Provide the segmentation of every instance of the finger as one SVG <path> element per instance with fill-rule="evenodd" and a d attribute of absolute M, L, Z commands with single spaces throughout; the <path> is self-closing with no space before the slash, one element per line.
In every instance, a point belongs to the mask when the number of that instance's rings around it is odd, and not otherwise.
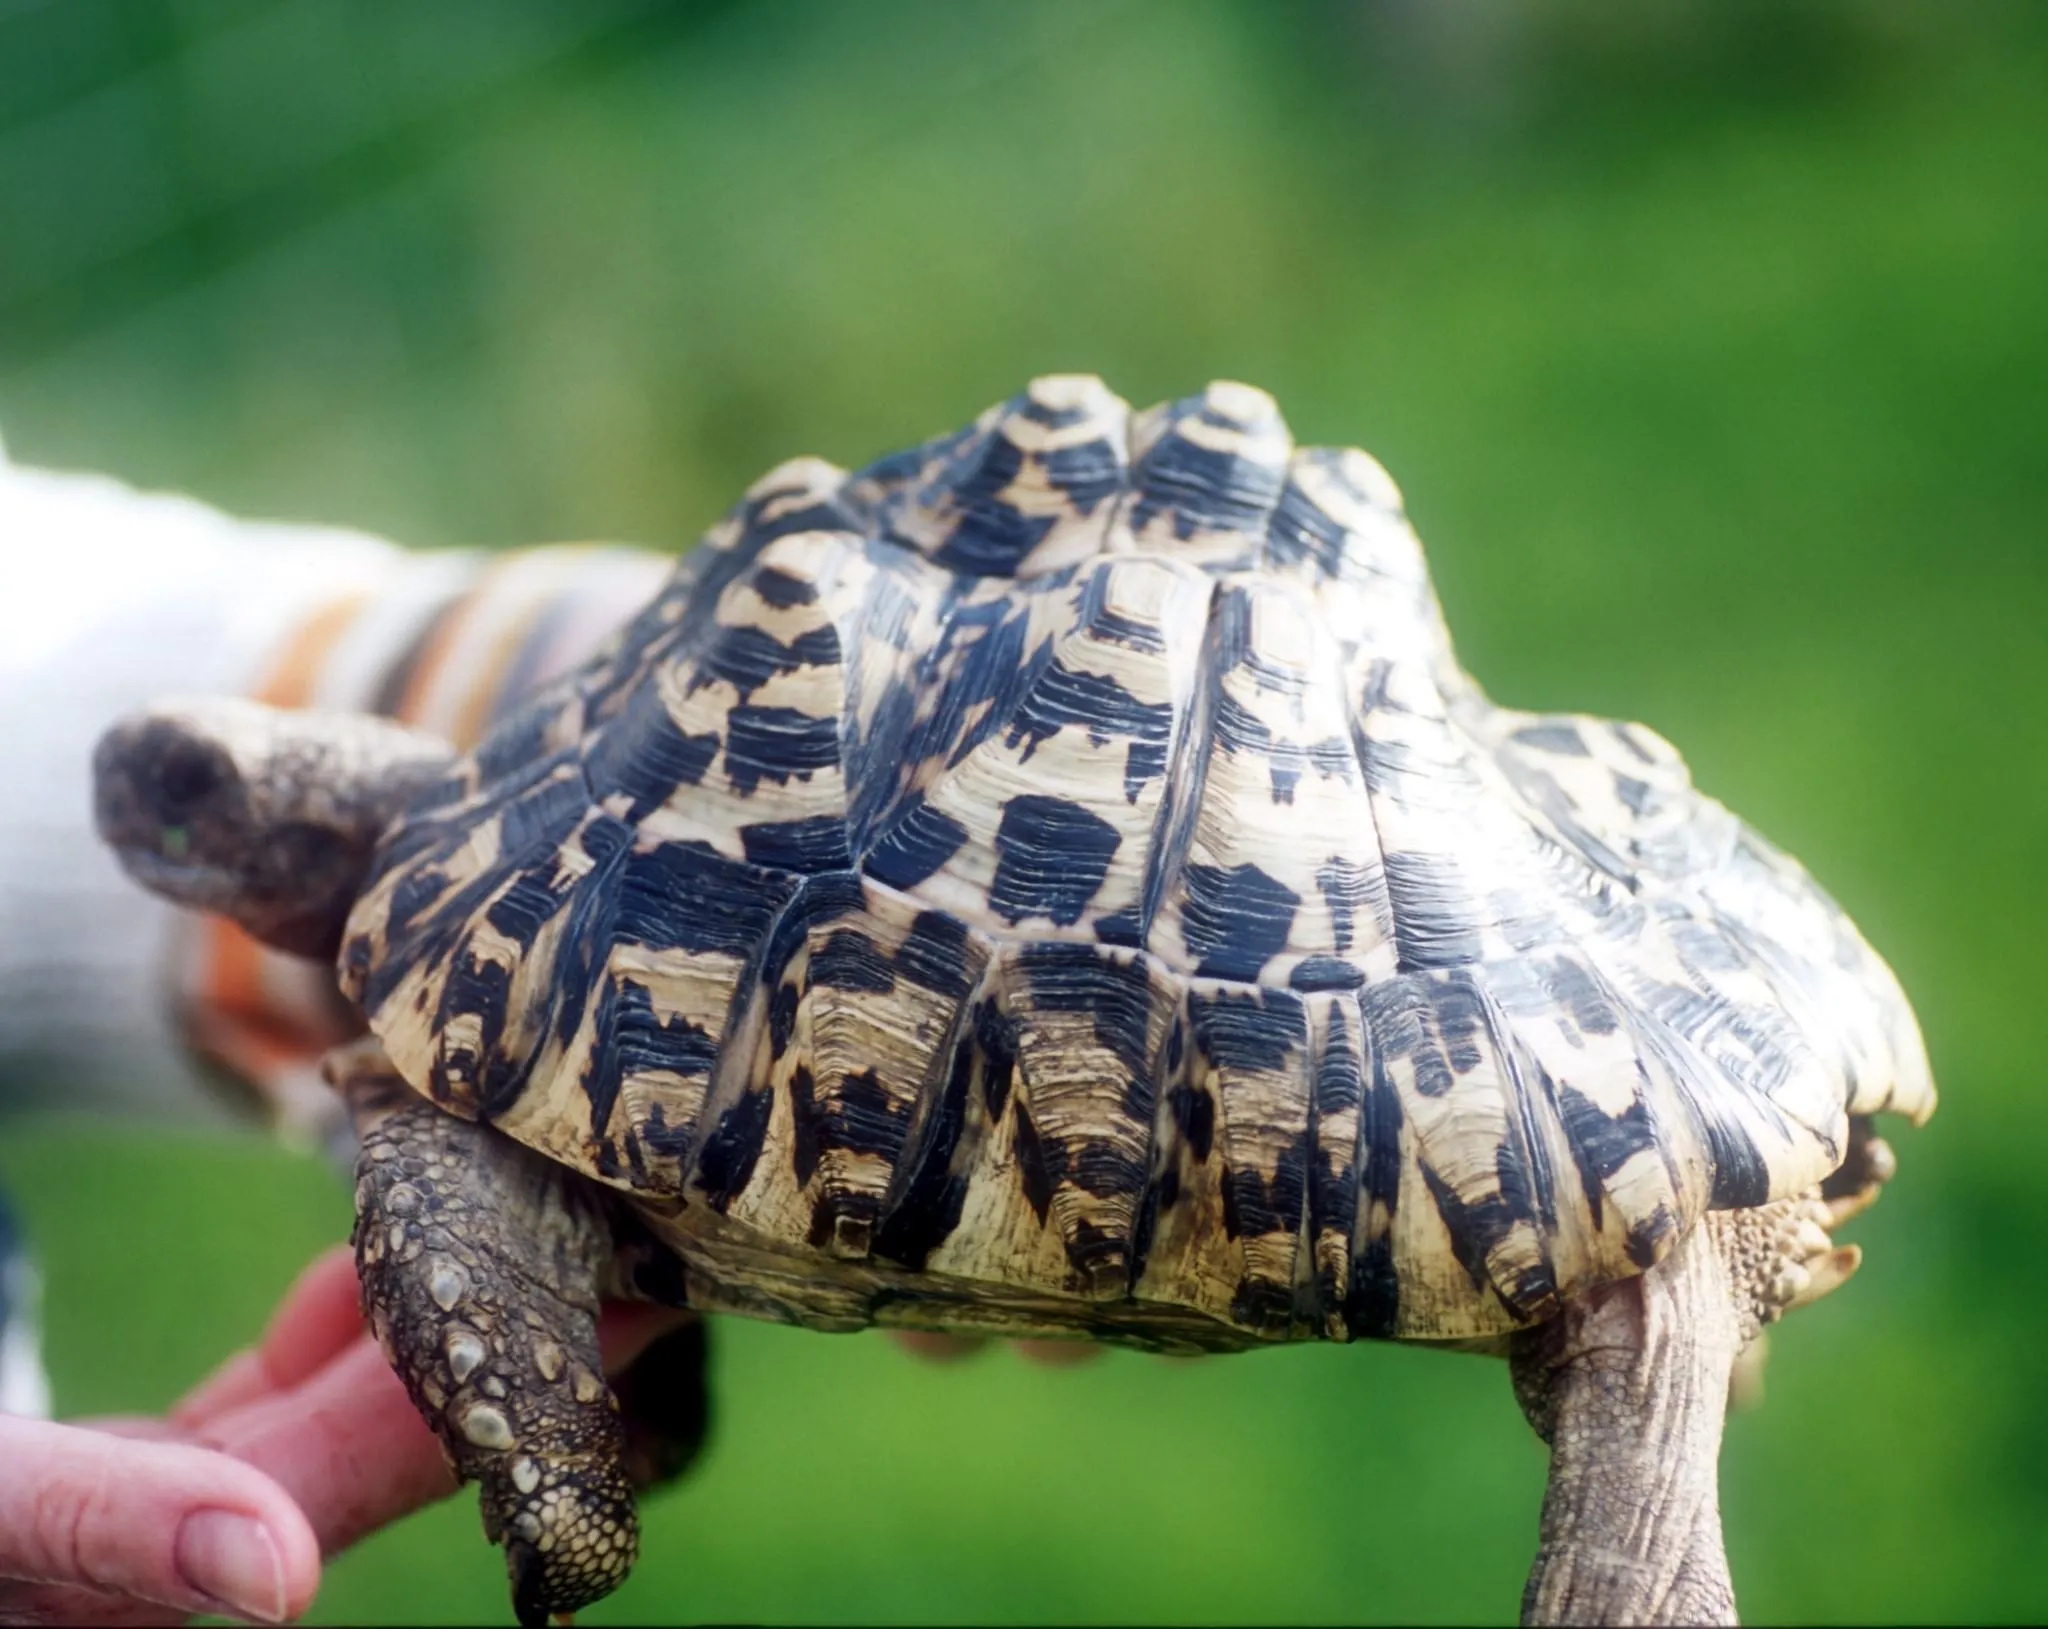
<path fill-rule="evenodd" d="M 988 1342 L 985 1338 L 953 1335 L 938 1332 L 918 1330 L 891 1330 L 890 1335 L 892 1340 L 907 1352 L 924 1360 L 946 1363 L 957 1362 L 976 1355 L 986 1349 Z"/>
<path fill-rule="evenodd" d="M 256 1349 L 236 1353 L 171 1409 L 170 1418 L 181 1426 L 195 1430 L 226 1411 L 289 1388 L 308 1378 L 355 1340 L 363 1328 L 355 1270 L 349 1246 L 338 1245 L 318 1256 L 301 1274 L 284 1296 Z"/>
<path fill-rule="evenodd" d="M 202 1432 L 206 1441 L 264 1470 L 299 1501 L 325 1553 L 332 1555 L 374 1531 L 454 1492 L 457 1485 L 439 1444 L 374 1342 L 361 1336 L 337 1358 L 292 1390 L 245 1404 L 211 1419 Z M 644 1304 L 607 1305 L 600 1328 L 608 1367 L 622 1370 L 657 1337 L 687 1320 L 692 1314 Z"/>
<path fill-rule="evenodd" d="M 190 1443 L 194 1440 L 192 1434 L 164 1419 L 151 1416 L 127 1415 L 108 1415 L 72 1419 L 65 1422 L 70 1427 L 133 1440 L 169 1441 Z"/>
<path fill-rule="evenodd" d="M 62 1625 L 77 1629 L 140 1629 L 144 1626 L 174 1626 L 186 1624 L 192 1615 L 182 1609 L 138 1601 L 131 1597 L 57 1586 L 14 1584 L 0 1579 L 0 1624 Z"/>
<path fill-rule="evenodd" d="M 212 1418 L 201 1432 L 206 1442 L 262 1470 L 299 1502 L 324 1554 L 332 1555 L 371 1532 L 453 1492 L 456 1485 L 440 1447 L 373 1340 L 361 1336 L 339 1356 L 293 1390 L 248 1403 Z"/>
<path fill-rule="evenodd" d="M 39 1421 L 0 1416 L 0 1552 L 0 1576 L 30 1583 L 103 1591 L 192 1611 L 220 1611 L 275 1622 L 304 1610 L 318 1585 L 320 1566 L 316 1537 L 285 1491 L 255 1468 L 187 1444 L 136 1440 Z"/>
<path fill-rule="evenodd" d="M 680 1327 L 700 1314 L 644 1302 L 608 1302 L 602 1309 L 598 1329 L 600 1350 L 607 1374 L 616 1375 L 629 1368 L 654 1341 Z"/>

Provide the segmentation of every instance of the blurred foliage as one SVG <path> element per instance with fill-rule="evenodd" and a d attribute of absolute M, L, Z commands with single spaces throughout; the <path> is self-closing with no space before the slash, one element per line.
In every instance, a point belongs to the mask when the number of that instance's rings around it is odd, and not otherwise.
<path fill-rule="evenodd" d="M 682 546 L 761 468 L 801 450 L 851 463 L 960 421 L 1042 370 L 1094 369 L 1139 403 L 1236 375 L 1274 389 L 1302 438 L 1368 445 L 1404 482 L 1468 665 L 1503 700 L 1643 717 L 1683 746 L 1700 781 L 1805 859 L 1895 963 L 1920 1010 L 1948 1103 L 1925 1132 L 1896 1134 L 1903 1174 L 1858 1233 L 1871 1254 L 1860 1281 L 1777 1335 L 1765 1408 L 1731 1421 L 1723 1487 L 1737 1589 L 1754 1620 L 2036 1620 L 2048 1613 L 2048 1411 L 2036 1242 L 2048 1234 L 2040 1064 L 2048 814 L 2048 284 L 2048 8 L 2033 4 L 1394 3 L 719 4 L 14 2 L 0 7 L 0 418 L 14 455 L 191 489 L 232 509 L 360 524 L 423 543 L 607 535 Z M 916 1364 L 881 1340 L 719 1327 L 719 1422 L 701 1472 L 650 1511 L 648 1554 L 632 1584 L 588 1621 L 1507 1620 L 1531 1552 L 1544 1463 L 1495 1364 L 1404 1349 L 1310 1349 L 1177 1366 L 1116 1353 L 1085 1371 L 1039 1372 L 1004 1351 L 953 1368 Z M 304 1256 L 345 1228 L 346 1194 L 327 1172 L 275 1149 L 67 1125 L 10 1132 L 0 1160 L 48 1250 L 59 1401 L 71 1412 L 162 1404 L 260 1320 Z M 501 1576 L 459 1500 L 337 1563 L 317 1610 L 324 1619 L 505 1620 Z"/>

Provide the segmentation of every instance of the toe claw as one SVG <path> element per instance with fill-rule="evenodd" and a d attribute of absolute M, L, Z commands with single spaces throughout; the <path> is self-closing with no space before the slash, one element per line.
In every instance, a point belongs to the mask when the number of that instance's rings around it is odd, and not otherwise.
<path fill-rule="evenodd" d="M 1808 1263 L 1805 1270 L 1807 1282 L 1787 1304 L 1786 1310 L 1812 1303 L 1837 1289 L 1851 1277 L 1861 1264 L 1862 1252 L 1860 1245 L 1849 1244 L 1834 1248 L 1825 1255 Z"/>

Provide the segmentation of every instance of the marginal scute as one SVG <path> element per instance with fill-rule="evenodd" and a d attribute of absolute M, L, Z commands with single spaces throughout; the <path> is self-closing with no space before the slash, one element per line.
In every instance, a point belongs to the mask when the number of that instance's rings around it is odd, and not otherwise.
<path fill-rule="evenodd" d="M 1806 1191 L 1845 1157 L 1851 1115 L 1931 1113 L 1935 1095 L 1913 1016 L 1888 969 L 1805 872 L 1693 786 L 1675 750 L 1643 725 L 1495 708 L 1459 666 L 1398 488 L 1363 452 L 1296 445 L 1270 396 L 1229 381 L 1137 414 L 1092 376 L 1045 376 L 965 428 L 850 474 L 815 459 L 779 465 L 684 557 L 662 593 L 590 662 L 504 721 L 389 833 L 343 940 L 341 979 L 414 1088 L 639 1202 L 691 1302 L 844 1329 L 870 1322 L 1104 1335 L 1177 1350 L 1317 1335 L 1484 1341 L 1546 1315 L 1565 1297 L 1657 1262 L 1705 1213 Z M 396 1220 L 366 1251 L 427 1249 Z"/>

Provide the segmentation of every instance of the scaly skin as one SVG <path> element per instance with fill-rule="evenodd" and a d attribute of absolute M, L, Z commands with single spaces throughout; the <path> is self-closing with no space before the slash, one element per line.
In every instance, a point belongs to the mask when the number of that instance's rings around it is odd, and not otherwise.
<path fill-rule="evenodd" d="M 1860 1259 L 1855 1247 L 1834 1247 L 1826 1231 L 1835 1212 L 1816 1195 L 1742 1211 L 1713 1213 L 1643 1275 L 1602 1286 L 1568 1302 L 1559 1317 L 1513 1337 L 1509 1356 L 1517 1396 L 1531 1424 L 1552 1448 L 1551 1473 L 1541 1518 L 1540 1547 L 1525 1591 L 1522 1621 L 1534 1624 L 1732 1624 L 1737 1621 L 1718 1508 L 1717 1464 L 1730 1383 L 1738 1355 L 1776 1316 L 1843 1283 Z"/>
<path fill-rule="evenodd" d="M 370 715 L 282 711 L 238 698 L 216 697 L 159 704 L 110 726 L 95 749 L 95 820 L 100 834 L 135 879 L 179 904 L 222 913 L 280 951 L 332 962 L 349 911 L 367 874 L 376 842 L 404 810 L 413 793 L 446 773 L 453 749 L 433 737 Z"/>
<path fill-rule="evenodd" d="M 463 1480 L 480 1482 L 485 1533 L 505 1548 L 516 1613 L 527 1626 L 590 1604 L 618 1586 L 637 1556 L 638 1531 L 620 1406 L 604 1379 L 597 1339 L 599 1296 L 614 1259 L 611 1234 L 590 1186 L 490 1129 L 440 1112 L 391 1073 L 374 1041 L 334 1053 L 329 1068 L 349 1101 L 360 1141 L 354 1235 L 365 1310 L 382 1348 Z"/>

